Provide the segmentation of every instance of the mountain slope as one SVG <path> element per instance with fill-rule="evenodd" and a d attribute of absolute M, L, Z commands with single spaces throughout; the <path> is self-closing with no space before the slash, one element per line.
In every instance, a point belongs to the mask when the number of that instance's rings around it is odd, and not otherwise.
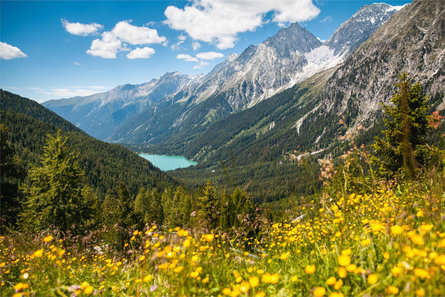
<path fill-rule="evenodd" d="M 326 151 L 335 151 L 348 131 L 355 133 L 364 128 L 368 130 L 360 137 L 364 141 L 368 141 L 379 131 L 381 115 L 380 102 L 388 102 L 394 91 L 394 87 L 400 73 L 406 71 L 412 79 L 421 83 L 430 98 L 431 109 L 444 109 L 445 29 L 445 5 L 444 1 L 425 0 L 416 2 L 405 7 L 380 28 L 339 66 L 323 73 L 318 74 L 288 90 L 282 92 L 247 110 L 229 116 L 225 119 L 212 125 L 199 137 L 183 143 L 159 148 L 185 153 L 187 157 L 211 164 L 217 164 L 218 160 L 230 161 L 232 152 L 238 164 L 247 164 L 257 162 L 262 158 L 262 151 L 267 150 L 271 158 L 285 161 L 305 152 Z M 310 86 L 315 82 L 319 83 L 316 88 Z"/>
<path fill-rule="evenodd" d="M 28 167 L 39 162 L 39 158 L 46 140 L 46 134 L 55 134 L 58 129 L 62 129 L 64 135 L 68 136 L 68 145 L 79 153 L 79 162 L 86 175 L 88 181 L 102 196 L 108 190 L 116 188 L 121 181 L 126 184 L 131 193 L 135 194 L 140 187 L 162 188 L 167 184 L 175 183 L 170 177 L 154 167 L 151 163 L 119 145 L 105 143 L 97 140 L 87 135 L 73 125 L 37 103 L 33 101 L 5 91 L 0 90 L 0 112 L 2 123 L 6 125 L 8 132 L 7 138 L 10 140 L 24 167 Z"/>
<path fill-rule="evenodd" d="M 369 40 L 365 42 L 348 58 L 327 83 L 321 95 L 325 98 L 323 107 L 320 111 L 321 115 L 331 112 L 341 114 L 352 107 L 355 111 L 353 116 L 355 125 L 362 124 L 366 127 L 370 126 L 374 120 L 374 116 L 382 111 L 379 102 L 388 102 L 400 74 L 405 71 L 410 78 L 422 84 L 426 93 L 432 97 L 431 102 L 432 107 L 436 108 L 441 104 L 440 109 L 444 108 L 443 98 L 445 81 L 445 2 L 436 0 L 418 0 L 407 6 L 376 31 Z"/>
<path fill-rule="evenodd" d="M 72 98 L 46 101 L 43 105 L 57 113 L 92 136 L 101 139 L 107 139 L 114 130 L 127 119 L 138 114 L 143 110 L 175 94 L 182 88 L 189 84 L 194 82 L 194 79 L 188 76 L 177 73 L 167 73 L 158 79 L 154 79 L 150 82 L 138 85 L 132 85 L 128 84 L 117 87 L 107 92 L 83 97 L 76 97 Z"/>
<path fill-rule="evenodd" d="M 282 30 L 259 45 L 250 45 L 241 55 L 231 55 L 222 63 L 218 65 L 198 83 L 188 86 L 176 94 L 171 101 L 161 103 L 145 110 L 139 115 L 130 119 L 123 124 L 113 134 L 110 139 L 117 142 L 179 145 L 192 139 L 204 131 L 213 123 L 226 117 L 235 112 L 252 107 L 270 96 L 288 88 L 316 73 L 334 66 L 343 61 L 362 41 L 367 39 L 377 28 L 391 17 L 398 10 L 391 6 L 386 4 L 373 4 L 362 8 L 339 28 L 328 42 L 324 45 L 305 29 L 296 23 Z"/>
<path fill-rule="evenodd" d="M 347 56 L 353 52 L 361 43 L 365 41 L 381 26 L 390 19 L 391 16 L 401 9 L 401 7 L 396 7 L 383 3 L 375 3 L 371 5 L 366 5 L 356 12 L 352 17 L 342 24 L 334 33 L 328 41 L 324 44 L 334 51 L 334 55 L 341 56 L 345 55 Z"/>

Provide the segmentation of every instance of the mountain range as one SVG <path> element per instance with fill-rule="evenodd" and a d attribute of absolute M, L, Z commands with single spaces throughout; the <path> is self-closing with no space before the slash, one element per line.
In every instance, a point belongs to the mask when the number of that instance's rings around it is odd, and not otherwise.
<path fill-rule="evenodd" d="M 144 84 L 119 86 L 110 91 L 85 97 L 77 97 L 45 102 L 44 106 L 54 111 L 91 135 L 100 139 L 113 142 L 154 144 L 179 143 L 187 141 L 203 132 L 214 123 L 234 113 L 249 109 L 266 99 L 325 69 L 335 66 L 344 61 L 362 42 L 366 40 L 400 8 L 381 3 L 365 6 L 340 26 L 328 41 L 323 43 L 296 22 L 258 45 L 251 45 L 239 55 L 235 54 L 228 56 L 224 62 L 218 65 L 208 74 L 195 77 L 191 77 L 177 73 L 167 73 L 161 77 Z"/>

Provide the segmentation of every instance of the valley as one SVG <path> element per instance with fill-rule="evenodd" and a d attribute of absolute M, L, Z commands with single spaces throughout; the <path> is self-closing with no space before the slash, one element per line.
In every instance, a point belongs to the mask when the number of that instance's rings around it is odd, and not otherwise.
<path fill-rule="evenodd" d="M 36 4 L 50 25 L 55 15 L 60 28 L 52 34 L 64 33 L 64 44 L 80 48 L 89 37 L 92 45 L 73 61 L 62 60 L 55 83 L 69 73 L 91 73 L 102 78 L 119 75 L 108 70 L 118 69 L 130 77 L 140 65 L 156 67 L 162 64 L 164 74 L 143 83 L 122 84 L 112 88 L 93 86 L 69 89 L 26 87 L 49 97 L 57 92 L 75 95 L 39 102 L 0 88 L 0 296 L 224 296 L 239 297 L 291 296 L 332 297 L 357 296 L 440 296 L 445 290 L 445 0 L 390 1 L 391 4 L 368 2 L 339 23 L 340 10 L 357 3 L 297 1 L 234 1 L 194 0 L 183 2 L 168 1 L 100 2 L 0 3 L 2 9 L 19 16 L 13 5 L 25 10 Z M 39 56 L 39 50 L 29 46 L 23 51 L 2 41 L 0 47 L 1 64 L 22 58 L 8 75 L 16 78 L 25 64 Z M 75 13 L 78 4 L 99 17 L 94 23 L 75 22 L 60 14 Z M 308 28 L 331 27 L 336 26 L 327 40 L 322 40 Z M 228 52 L 247 39 L 249 45 L 237 52 Z M 48 76 L 56 63 L 38 69 Z M 8 27 L 6 36 L 20 35 L 21 31 Z M 183 62 L 197 69 L 182 74 Z M 4 23 L 21 28 L 8 17 Z M 211 71 L 196 75 L 201 67 Z M 140 13 L 145 23 L 138 27 Z"/>

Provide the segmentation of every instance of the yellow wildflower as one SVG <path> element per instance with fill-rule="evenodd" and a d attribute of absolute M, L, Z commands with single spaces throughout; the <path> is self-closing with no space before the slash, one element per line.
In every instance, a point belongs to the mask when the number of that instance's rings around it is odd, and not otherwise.
<path fill-rule="evenodd" d="M 242 282 L 241 283 L 239 287 L 240 291 L 244 293 L 248 291 L 250 288 L 250 286 L 248 282 L 244 281 Z"/>
<path fill-rule="evenodd" d="M 253 276 L 249 278 L 249 283 L 252 288 L 254 288 L 258 286 L 259 284 L 259 278 L 257 276 Z"/>
<path fill-rule="evenodd" d="M 416 276 L 423 279 L 428 278 L 426 279 L 430 278 L 430 275 L 427 270 L 419 268 L 415 268 L 417 269 L 414 269 L 414 272 L 415 276 Z"/>
<path fill-rule="evenodd" d="M 40 249 L 35 252 L 33 254 L 34 257 L 38 258 L 42 257 L 43 253 L 43 249 Z"/>
<path fill-rule="evenodd" d="M 341 255 L 339 256 L 338 257 L 338 264 L 341 266 L 347 266 L 349 265 L 351 260 L 349 256 L 347 255 Z"/>
<path fill-rule="evenodd" d="M 370 274 L 369 276 L 368 274 L 367 281 L 370 285 L 376 284 L 378 281 L 378 276 L 375 274 Z"/>
<path fill-rule="evenodd" d="M 434 259 L 434 263 L 437 265 L 445 265 L 445 255 L 441 255 L 439 256 Z"/>
<path fill-rule="evenodd" d="M 331 286 L 335 284 L 336 282 L 336 278 L 333 276 L 332 276 L 328 278 L 326 282 L 327 285 Z"/>
<path fill-rule="evenodd" d="M 326 291 L 327 290 L 323 287 L 315 287 L 313 293 L 314 296 L 317 297 L 321 297 L 325 295 Z"/>
<path fill-rule="evenodd" d="M 46 243 L 51 242 L 53 240 L 53 236 L 50 235 L 45 237 L 44 236 L 43 241 Z"/>
<path fill-rule="evenodd" d="M 422 288 L 418 289 L 415 291 L 415 293 L 416 295 L 420 297 L 426 296 L 425 295 L 425 290 Z"/>
<path fill-rule="evenodd" d="M 347 272 L 345 268 L 343 267 L 339 267 L 338 270 L 338 274 L 341 278 L 345 278 L 347 276 Z"/>
<path fill-rule="evenodd" d="M 86 295 L 91 295 L 93 293 L 94 289 L 92 286 L 88 286 L 84 289 L 83 293 Z"/>
<path fill-rule="evenodd" d="M 365 247 L 371 244 L 371 239 L 368 238 L 363 240 L 362 239 L 361 244 L 364 248 Z"/>
<path fill-rule="evenodd" d="M 397 226 L 391 226 L 391 234 L 394 235 L 401 235 L 399 234 L 403 233 L 403 228 L 401 226 L 395 225 Z"/>
<path fill-rule="evenodd" d="M 305 269 L 305 272 L 308 274 L 313 274 L 316 270 L 316 269 L 315 265 L 307 265 Z"/>
<path fill-rule="evenodd" d="M 399 293 L 399 289 L 397 287 L 393 286 L 388 286 L 386 290 L 388 294 L 392 294 L 395 295 Z"/>
<path fill-rule="evenodd" d="M 222 291 L 223 294 L 227 296 L 229 296 L 231 293 L 231 289 L 229 288 L 224 288 Z"/>

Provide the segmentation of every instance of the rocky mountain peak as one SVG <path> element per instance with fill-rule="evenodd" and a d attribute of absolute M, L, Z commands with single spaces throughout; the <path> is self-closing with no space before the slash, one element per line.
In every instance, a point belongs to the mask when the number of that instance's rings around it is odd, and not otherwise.
<path fill-rule="evenodd" d="M 360 44 L 366 40 L 382 25 L 389 20 L 391 16 L 397 12 L 400 7 L 396 7 L 383 3 L 374 3 L 376 4 L 366 5 L 360 9 L 349 19 L 339 27 L 325 44 L 330 48 L 334 50 L 334 55 L 348 55 L 354 51 Z"/>
<path fill-rule="evenodd" d="M 304 53 L 309 52 L 315 48 L 321 46 L 321 42 L 311 33 L 297 23 L 292 23 L 289 27 L 280 29 L 277 34 L 267 39 L 264 43 L 266 46 L 276 48 L 279 57 L 289 57 L 289 53 L 293 51 L 299 51 L 300 53 Z"/>

